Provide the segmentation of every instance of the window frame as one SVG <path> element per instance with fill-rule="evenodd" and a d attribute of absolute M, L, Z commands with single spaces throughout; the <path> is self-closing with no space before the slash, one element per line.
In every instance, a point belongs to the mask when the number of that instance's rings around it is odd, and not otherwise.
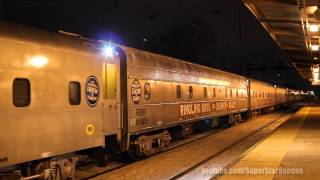
<path fill-rule="evenodd" d="M 188 96 L 190 99 L 193 98 L 193 87 L 191 86 L 189 86 L 188 91 Z"/>
<path fill-rule="evenodd" d="M 17 107 L 28 107 L 31 103 L 31 83 L 29 79 L 25 78 L 16 78 L 13 80 L 12 87 L 12 101 L 14 106 Z M 18 98 L 14 95 L 16 94 L 15 91 L 16 87 L 15 89 L 16 82 L 15 84 L 16 81 L 20 81 L 22 80 L 26 82 L 27 82 L 27 91 L 26 102 L 24 103 L 17 103 Z M 20 101 L 22 99 L 21 97 Z"/>
<path fill-rule="evenodd" d="M 204 98 L 207 98 L 208 97 L 207 88 L 208 87 L 204 87 L 203 90 L 203 94 Z"/>
<path fill-rule="evenodd" d="M 181 99 L 182 97 L 182 92 L 181 85 L 176 85 L 176 97 L 177 99 Z"/>
<path fill-rule="evenodd" d="M 81 92 L 81 83 L 78 81 L 69 81 L 68 86 L 68 93 L 69 105 L 73 106 L 77 106 L 80 105 L 82 100 L 81 95 L 82 95 Z M 75 102 L 73 101 L 71 97 L 73 96 L 71 96 L 72 90 L 71 92 L 71 87 L 70 85 L 72 84 L 77 84 L 79 88 L 78 89 L 78 100 Z"/>
<path fill-rule="evenodd" d="M 147 83 L 144 83 L 144 99 L 146 100 L 150 100 L 151 98 L 151 84 L 149 82 L 145 82 Z M 149 88 L 149 93 L 147 90 L 146 86 L 150 87 Z M 146 96 L 147 94 L 147 98 Z"/>

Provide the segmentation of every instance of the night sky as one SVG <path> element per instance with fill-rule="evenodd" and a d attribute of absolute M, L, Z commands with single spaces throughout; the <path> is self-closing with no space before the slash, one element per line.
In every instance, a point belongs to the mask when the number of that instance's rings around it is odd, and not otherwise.
<path fill-rule="evenodd" d="M 170 56 L 208 66 L 247 76 L 275 84 L 293 88 L 308 88 L 308 83 L 301 78 L 288 62 L 286 55 L 282 52 L 268 34 L 250 12 L 244 6 L 240 0 L 227 0 L 223 1 L 205 0 L 163 0 L 159 1 L 141 0 L 47 0 L 0 0 L 0 18 L 6 21 L 29 25 L 52 31 L 62 30 L 79 34 L 90 38 L 108 40 L 113 42 Z"/>

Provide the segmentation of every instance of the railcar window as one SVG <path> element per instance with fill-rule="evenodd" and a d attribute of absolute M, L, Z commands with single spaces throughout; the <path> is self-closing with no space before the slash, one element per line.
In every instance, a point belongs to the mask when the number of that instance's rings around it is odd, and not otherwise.
<path fill-rule="evenodd" d="M 29 105 L 31 100 L 31 95 L 30 82 L 28 79 L 22 78 L 16 78 L 13 82 L 13 104 L 17 107 L 25 107 Z"/>
<path fill-rule="evenodd" d="M 189 86 L 189 98 L 192 98 L 193 96 L 193 87 L 191 86 Z"/>
<path fill-rule="evenodd" d="M 150 100 L 151 98 L 151 88 L 150 83 L 145 83 L 144 86 L 144 97 L 146 100 Z"/>
<path fill-rule="evenodd" d="M 75 81 L 71 81 L 69 84 L 69 104 L 72 105 L 79 105 L 81 102 L 81 87 L 80 83 Z"/>
<path fill-rule="evenodd" d="M 213 88 L 213 98 L 217 97 L 216 96 L 216 90 L 217 89 Z"/>
<path fill-rule="evenodd" d="M 204 89 L 204 97 L 207 98 L 207 87 L 204 87 L 203 91 Z"/>
<path fill-rule="evenodd" d="M 182 95 L 181 97 L 181 87 L 182 86 L 178 85 L 176 87 L 176 95 L 177 99 L 181 99 Z"/>

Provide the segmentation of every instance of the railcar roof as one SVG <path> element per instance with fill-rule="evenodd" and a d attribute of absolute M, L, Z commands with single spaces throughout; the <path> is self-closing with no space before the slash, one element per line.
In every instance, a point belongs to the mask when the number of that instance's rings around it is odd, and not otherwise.
<path fill-rule="evenodd" d="M 244 77 L 236 74 L 205 66 L 193 63 L 187 61 L 174 58 L 145 51 L 143 51 L 136 49 L 123 46 L 122 46 L 125 50 L 129 59 L 128 64 L 140 66 L 146 66 L 151 68 L 164 69 L 167 71 L 176 72 L 181 72 L 193 74 L 198 76 L 209 77 L 213 75 L 214 74 L 218 76 L 223 76 L 227 78 L 246 78 Z"/>
<path fill-rule="evenodd" d="M 0 38 L 3 38 L 22 42 L 27 43 L 31 43 L 38 44 L 55 48 L 60 48 L 66 50 L 91 53 L 97 53 L 98 46 L 95 43 L 99 41 L 90 40 L 80 36 L 67 35 L 48 31 L 40 30 L 41 29 L 5 22 L 0 22 Z M 244 78 L 244 77 L 238 75 L 213 68 L 208 67 L 169 57 L 128 47 L 120 45 L 125 49 L 126 53 L 132 57 L 139 57 L 139 62 L 144 66 L 149 66 L 153 67 L 162 68 L 172 71 L 182 71 L 188 73 L 198 74 L 199 75 L 212 74 L 213 70 L 216 73 L 223 75 L 227 75 L 231 77 Z"/>
<path fill-rule="evenodd" d="M 97 50 L 90 46 L 90 41 L 80 36 L 78 37 L 65 35 L 63 34 L 49 31 L 45 31 L 40 29 L 22 25 L 14 24 L 6 22 L 0 21 L 0 38 L 19 42 L 24 43 L 38 44 L 40 45 L 67 50 L 82 52 L 93 53 Z"/>

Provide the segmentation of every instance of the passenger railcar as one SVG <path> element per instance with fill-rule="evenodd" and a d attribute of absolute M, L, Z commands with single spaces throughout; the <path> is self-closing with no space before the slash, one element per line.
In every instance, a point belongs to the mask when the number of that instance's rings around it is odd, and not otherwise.
<path fill-rule="evenodd" d="M 15 165 L 35 160 L 48 158 L 98 146 L 105 146 L 102 125 L 103 121 L 101 101 L 93 99 L 99 97 L 99 88 L 102 77 L 101 66 L 103 59 L 98 53 L 88 48 L 83 48 L 81 43 L 65 37 L 43 31 L 36 31 L 32 28 L 22 28 L 3 23 L 0 27 L 0 109 L 0 118 L 1 122 L 0 129 L 0 168 L 8 169 Z M 67 165 L 61 168 L 72 170 L 77 158 L 71 158 L 63 161 Z"/>
<path fill-rule="evenodd" d="M 288 89 L 279 87 L 276 86 L 271 84 L 259 81 L 252 79 L 250 79 L 250 110 L 254 113 L 256 113 L 260 111 L 266 110 L 273 107 L 285 104 L 287 100 L 288 93 Z"/>
<path fill-rule="evenodd" d="M 247 92 L 248 83 L 245 77 L 198 65 L 155 54 L 129 48 L 124 48 L 127 54 L 128 104 L 129 133 L 134 136 L 148 132 L 184 124 L 188 124 L 192 126 L 191 122 L 227 115 L 234 119 L 239 118 L 241 113 L 246 113 L 248 109 Z M 163 144 L 158 144 L 159 147 L 165 146 L 169 141 L 166 131 L 157 135 L 147 136 L 143 136 L 133 140 L 138 147 L 140 155 L 152 153 L 155 149 L 152 145 L 160 139 Z"/>
<path fill-rule="evenodd" d="M 267 108 L 286 103 L 287 99 L 287 90 L 273 87 L 272 85 L 227 72 L 194 64 L 168 57 L 105 42 L 89 40 L 77 35 L 68 33 L 58 34 L 6 23 L 0 23 L 0 118 L 1 122 L 0 131 L 0 172 L 19 169 L 24 169 L 24 176 L 40 177 L 45 179 L 49 177 L 56 177 L 59 168 L 64 179 L 73 177 L 75 165 L 78 159 L 75 153 L 84 150 L 92 150 L 99 154 L 103 153 L 102 148 L 106 148 L 108 152 L 126 152 L 139 156 L 146 156 L 162 150 L 175 138 L 180 138 L 193 131 L 212 127 L 220 124 L 228 124 L 245 119 L 251 111 Z"/>

